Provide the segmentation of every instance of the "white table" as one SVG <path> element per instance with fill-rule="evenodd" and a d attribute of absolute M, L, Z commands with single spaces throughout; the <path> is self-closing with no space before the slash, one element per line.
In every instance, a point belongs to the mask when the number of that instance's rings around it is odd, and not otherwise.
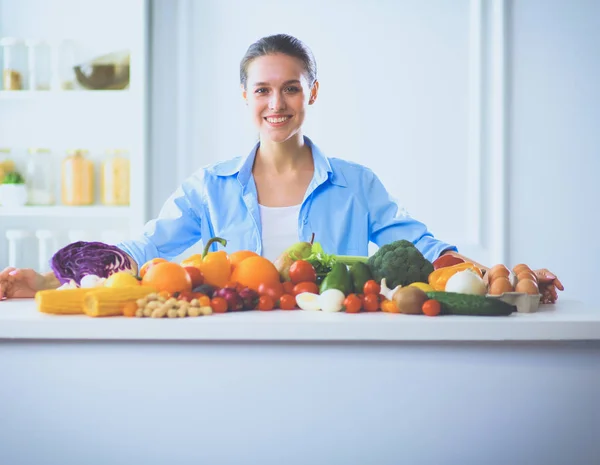
<path fill-rule="evenodd" d="M 114 318 L 94 319 L 83 316 L 49 316 L 36 312 L 33 301 L 0 301 L 0 464 L 223 464 L 478 464 L 600 464 L 600 310 L 566 300 L 535 314 L 515 314 L 509 317 L 436 317 L 377 314 L 347 315 L 297 311 L 251 312 L 172 320 Z"/>

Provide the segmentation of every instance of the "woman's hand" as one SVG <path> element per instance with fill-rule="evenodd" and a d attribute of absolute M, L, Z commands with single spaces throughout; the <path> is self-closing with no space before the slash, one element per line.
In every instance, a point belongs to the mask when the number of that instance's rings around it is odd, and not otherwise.
<path fill-rule="evenodd" d="M 30 298 L 34 297 L 37 291 L 48 288 L 46 278 L 32 269 L 18 269 L 13 267 L 9 267 L 0 272 L 0 300 L 14 298 Z"/>
<path fill-rule="evenodd" d="M 563 291 L 564 289 L 563 285 L 557 277 L 547 269 L 539 269 L 533 271 L 538 279 L 539 290 L 542 295 L 541 302 L 545 304 L 550 303 L 555 303 L 558 297 L 557 290 Z"/>

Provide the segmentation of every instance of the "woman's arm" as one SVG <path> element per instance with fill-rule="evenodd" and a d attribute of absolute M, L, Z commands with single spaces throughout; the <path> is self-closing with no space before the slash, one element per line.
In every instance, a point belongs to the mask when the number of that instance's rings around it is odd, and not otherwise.
<path fill-rule="evenodd" d="M 489 267 L 487 267 L 477 262 L 476 261 L 461 254 L 452 250 L 448 250 L 439 255 L 443 256 L 447 255 L 462 259 L 463 260 L 472 263 L 482 270 L 489 271 Z"/>

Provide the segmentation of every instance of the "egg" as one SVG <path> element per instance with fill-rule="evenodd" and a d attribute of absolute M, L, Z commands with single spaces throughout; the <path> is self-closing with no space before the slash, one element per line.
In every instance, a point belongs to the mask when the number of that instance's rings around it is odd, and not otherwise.
<path fill-rule="evenodd" d="M 528 279 L 536 283 L 537 283 L 537 278 L 534 273 L 530 270 L 521 270 L 517 275 L 517 280 L 519 281 L 523 280 Z"/>
<path fill-rule="evenodd" d="M 493 281 L 495 277 L 508 277 L 509 275 L 509 270 L 505 265 L 501 264 L 497 264 L 492 267 L 489 271 L 490 280 L 492 280 Z"/>
<path fill-rule="evenodd" d="M 489 294 L 494 295 L 499 295 L 508 292 L 512 292 L 513 288 L 508 278 L 501 276 L 492 281 L 489 287 Z"/>
<path fill-rule="evenodd" d="M 536 283 L 530 279 L 523 279 L 518 282 L 515 288 L 516 292 L 529 294 L 531 295 L 535 295 L 539 294 L 539 289 Z"/>
<path fill-rule="evenodd" d="M 528 271 L 532 271 L 531 270 L 528 265 L 522 263 L 517 265 L 513 268 L 513 272 L 517 275 L 522 271 L 524 270 Z"/>

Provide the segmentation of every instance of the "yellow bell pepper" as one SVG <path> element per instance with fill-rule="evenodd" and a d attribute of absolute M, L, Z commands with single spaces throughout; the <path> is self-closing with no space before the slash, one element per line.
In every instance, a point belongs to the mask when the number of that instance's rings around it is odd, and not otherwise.
<path fill-rule="evenodd" d="M 444 291 L 448 279 L 456 273 L 463 270 L 470 269 L 478 274 L 483 279 L 483 275 L 481 271 L 477 266 L 472 263 L 468 262 L 462 263 L 447 267 L 437 269 L 429 275 L 428 280 L 429 284 L 437 291 Z"/>
<path fill-rule="evenodd" d="M 200 269 L 203 275 L 205 283 L 220 288 L 225 286 L 231 278 L 231 265 L 229 257 L 225 251 L 208 252 L 210 247 L 214 242 L 218 242 L 225 247 L 228 242 L 224 239 L 216 237 L 209 240 L 206 244 L 202 254 L 195 254 L 181 262 L 181 266 L 192 266 Z"/>

